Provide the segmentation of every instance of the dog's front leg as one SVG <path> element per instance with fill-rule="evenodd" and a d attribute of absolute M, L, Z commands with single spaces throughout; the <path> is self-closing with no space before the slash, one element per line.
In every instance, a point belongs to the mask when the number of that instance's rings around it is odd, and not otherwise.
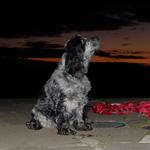
<path fill-rule="evenodd" d="M 77 130 L 81 131 L 85 131 L 92 130 L 92 124 L 87 121 L 87 114 L 86 109 L 85 111 L 83 106 L 82 108 L 78 108 L 76 111 L 76 119 L 74 121 L 74 128 Z"/>
<path fill-rule="evenodd" d="M 71 130 L 71 121 L 72 123 L 71 119 L 72 117 L 71 113 L 66 112 L 62 112 L 64 113 L 61 113 L 58 115 L 56 123 L 57 125 L 58 134 L 63 135 L 72 135 L 76 134 L 76 130 L 75 132 L 72 128 Z"/>
<path fill-rule="evenodd" d="M 88 116 L 89 108 L 86 104 L 83 109 L 83 118 L 85 126 L 89 129 L 87 130 L 92 130 L 94 128 L 92 126 L 93 122 L 88 119 Z"/>

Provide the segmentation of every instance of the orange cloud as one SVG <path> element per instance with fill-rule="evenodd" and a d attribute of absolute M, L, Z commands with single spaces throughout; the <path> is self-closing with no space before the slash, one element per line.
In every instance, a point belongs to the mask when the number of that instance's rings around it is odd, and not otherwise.
<path fill-rule="evenodd" d="M 150 59 L 141 58 L 139 59 L 131 59 L 117 58 L 119 59 L 114 58 L 110 58 L 95 56 L 96 55 L 92 56 L 91 61 L 91 62 L 96 63 L 104 62 L 108 63 L 106 62 L 122 63 L 135 63 L 139 64 L 150 65 Z M 51 62 L 60 62 L 61 60 L 61 58 L 38 58 L 40 57 L 36 58 L 31 57 L 25 58 L 18 57 L 20 58 L 18 59 L 21 59 L 35 61 Z"/>

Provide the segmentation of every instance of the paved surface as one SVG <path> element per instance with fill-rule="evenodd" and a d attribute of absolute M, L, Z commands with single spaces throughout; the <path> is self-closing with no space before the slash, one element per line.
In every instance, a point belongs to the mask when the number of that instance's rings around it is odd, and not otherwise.
<path fill-rule="evenodd" d="M 97 122 L 112 122 L 117 121 L 126 123 L 126 126 L 121 128 L 116 128 L 106 127 L 96 128 L 92 131 L 86 132 L 79 132 L 74 136 L 63 136 L 57 135 L 55 129 L 43 129 L 38 131 L 28 130 L 24 124 L 28 119 L 30 111 L 34 104 L 35 104 L 35 100 L 31 99 L 4 99 L 0 101 L 0 150 L 150 150 L 150 131 L 143 128 L 144 127 L 150 125 L 150 120 L 146 119 L 142 117 L 137 114 L 117 116 L 118 115 L 106 116 L 102 116 L 94 114 L 91 112 L 89 112 L 90 119 Z"/>

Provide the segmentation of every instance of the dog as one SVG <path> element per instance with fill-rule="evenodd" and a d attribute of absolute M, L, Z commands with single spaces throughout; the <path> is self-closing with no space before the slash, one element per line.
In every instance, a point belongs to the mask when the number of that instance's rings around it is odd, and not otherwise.
<path fill-rule="evenodd" d="M 62 57 L 62 61 L 58 63 L 58 67 L 53 73 L 42 89 L 37 101 L 37 103 L 33 108 L 31 114 L 31 121 L 26 122 L 26 126 L 30 129 L 38 130 L 44 127 L 49 128 L 53 127 L 57 129 L 57 133 L 61 135 L 75 135 L 77 130 L 84 130 L 84 131 L 93 129 L 92 124 L 88 120 L 86 110 L 86 106 L 88 99 L 87 95 L 91 88 L 90 82 L 86 75 L 88 71 L 89 62 L 91 57 L 94 53 L 99 47 L 99 41 L 98 37 L 85 38 L 79 35 L 77 35 L 67 41 L 64 47 L 64 53 Z"/>

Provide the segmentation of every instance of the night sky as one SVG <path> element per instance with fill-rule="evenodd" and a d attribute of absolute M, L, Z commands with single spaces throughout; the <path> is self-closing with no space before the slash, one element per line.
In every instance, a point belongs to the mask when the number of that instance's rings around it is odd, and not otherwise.
<path fill-rule="evenodd" d="M 99 36 L 101 45 L 100 49 L 95 54 L 92 58 L 89 70 L 89 77 L 93 85 L 93 91 L 91 96 L 96 97 L 115 97 L 119 96 L 126 97 L 146 97 L 150 96 L 148 89 L 148 86 L 150 82 L 150 31 L 150 6 L 148 3 L 127 1 L 123 2 L 95 1 L 86 2 L 88 1 L 71 1 L 69 2 L 65 1 L 61 2 L 57 0 L 48 3 L 44 2 L 28 3 L 21 2 L 16 4 L 12 2 L 0 4 L 0 54 L 1 78 L 0 80 L 2 93 L 0 97 L 17 97 L 19 91 L 19 97 L 35 97 L 37 94 L 40 88 L 49 77 L 60 60 L 63 50 L 64 43 L 69 39 L 76 34 L 80 34 L 87 37 L 94 36 Z M 101 91 L 99 95 L 99 90 Z"/>

